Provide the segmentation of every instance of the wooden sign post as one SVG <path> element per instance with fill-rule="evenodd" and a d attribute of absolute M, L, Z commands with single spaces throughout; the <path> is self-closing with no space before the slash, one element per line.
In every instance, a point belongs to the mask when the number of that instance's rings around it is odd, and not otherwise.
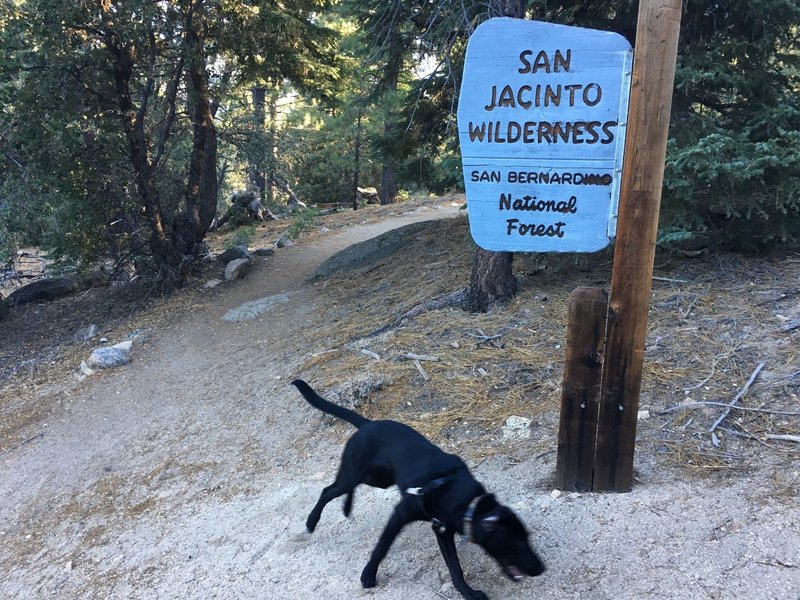
<path fill-rule="evenodd" d="M 598 386 L 596 372 L 575 367 L 585 362 L 597 339 L 590 331 L 601 317 L 590 309 L 598 303 L 597 295 L 573 294 L 569 315 L 581 314 L 591 329 L 578 336 L 568 333 L 557 467 L 557 484 L 562 490 L 630 492 L 633 475 L 633 462 L 650 294 L 679 33 L 681 0 L 643 0 L 640 4 L 622 179 L 610 298 L 607 316 L 602 379 Z M 594 454 L 590 464 L 586 445 L 594 442 Z M 571 320 L 568 330 L 582 325 Z M 596 439 L 587 441 L 592 433 Z"/>
<path fill-rule="evenodd" d="M 642 0 L 639 5 L 636 43 L 620 203 L 610 296 L 604 370 L 598 427 L 593 490 L 623 492 L 632 489 L 633 460 L 653 267 L 675 72 L 682 0 Z"/>

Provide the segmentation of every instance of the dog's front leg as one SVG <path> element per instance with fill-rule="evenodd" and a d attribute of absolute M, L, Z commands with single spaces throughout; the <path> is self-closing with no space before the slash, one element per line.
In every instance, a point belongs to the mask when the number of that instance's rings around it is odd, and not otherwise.
<path fill-rule="evenodd" d="M 364 588 L 371 588 L 376 586 L 376 580 L 377 570 L 381 562 L 388 552 L 391 545 L 404 526 L 417 518 L 405 503 L 402 500 L 395 508 L 392 515 L 380 537 L 378 542 L 371 555 L 370 559 L 361 574 L 361 581 Z"/>
<path fill-rule="evenodd" d="M 481 591 L 473 589 L 466 583 L 457 553 L 454 538 L 454 533 L 450 531 L 441 532 L 434 530 L 436 534 L 438 544 L 450 574 L 455 588 L 468 600 L 488 600 L 488 597 Z"/>

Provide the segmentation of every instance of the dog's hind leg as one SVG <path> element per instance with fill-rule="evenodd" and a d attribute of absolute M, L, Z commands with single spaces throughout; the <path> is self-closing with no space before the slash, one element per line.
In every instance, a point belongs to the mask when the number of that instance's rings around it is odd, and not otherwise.
<path fill-rule="evenodd" d="M 388 523 L 381 535 L 377 544 L 372 553 L 369 561 L 363 570 L 361 576 L 361 581 L 364 588 L 371 588 L 376 586 L 376 580 L 377 570 L 381 562 L 388 552 L 392 543 L 405 525 L 419 518 L 415 511 L 410 508 L 403 500 L 396 507 Z"/>
<path fill-rule="evenodd" d="M 352 509 L 354 490 L 351 490 L 347 495 L 343 504 L 343 512 L 344 516 L 349 518 Z"/>
<path fill-rule="evenodd" d="M 323 490 L 318 501 L 307 518 L 306 527 L 309 533 L 312 533 L 315 529 L 321 516 L 322 511 L 327 504 L 334 499 L 347 493 L 350 499 L 352 496 L 352 490 L 343 486 L 337 481 Z"/>

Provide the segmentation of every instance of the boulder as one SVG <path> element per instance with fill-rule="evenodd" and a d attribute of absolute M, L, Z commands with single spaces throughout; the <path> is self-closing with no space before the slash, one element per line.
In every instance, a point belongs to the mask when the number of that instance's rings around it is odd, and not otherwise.
<path fill-rule="evenodd" d="M 277 240 L 276 245 L 279 248 L 283 248 L 291 246 L 293 244 L 292 240 L 285 236 L 282 236 Z"/>
<path fill-rule="evenodd" d="M 56 299 L 79 291 L 79 281 L 71 277 L 58 277 L 38 280 L 17 289 L 8 296 L 7 301 L 9 305 L 17 305 L 37 301 L 51 301 Z"/>
<path fill-rule="evenodd" d="M 249 269 L 251 262 L 249 258 L 241 258 L 230 261 L 225 267 L 224 276 L 226 281 L 232 281 L 244 277 Z"/>
<path fill-rule="evenodd" d="M 127 341 L 108 347 L 103 347 L 95 349 L 87 359 L 81 363 L 80 368 L 81 372 L 85 375 L 92 375 L 98 370 L 112 368 L 125 365 L 130 362 L 130 350 L 132 346 L 132 341 Z"/>
<path fill-rule="evenodd" d="M 310 277 L 311 281 L 326 278 L 341 271 L 356 271 L 368 268 L 377 263 L 386 259 L 390 256 L 408 245 L 420 232 L 433 228 L 441 227 L 442 222 L 438 220 L 431 220 L 414 223 L 392 230 L 371 239 L 350 246 L 338 252 L 322 263 Z"/>
<path fill-rule="evenodd" d="M 225 251 L 217 257 L 217 260 L 221 262 L 228 263 L 234 260 L 248 258 L 249 252 L 247 248 L 243 246 L 233 246 Z"/>

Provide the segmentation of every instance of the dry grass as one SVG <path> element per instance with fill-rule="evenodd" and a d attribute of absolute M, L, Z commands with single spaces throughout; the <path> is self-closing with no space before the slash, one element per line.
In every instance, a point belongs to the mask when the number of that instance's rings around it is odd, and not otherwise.
<path fill-rule="evenodd" d="M 301 371 L 324 389 L 342 382 L 376 378 L 388 383 L 360 409 L 371 417 L 402 419 L 441 443 L 455 443 L 466 436 L 475 455 L 504 451 L 514 454 L 552 452 L 556 444 L 568 296 L 576 286 L 609 286 L 611 253 L 591 255 L 516 255 L 514 267 L 520 281 L 519 295 L 509 304 L 484 315 L 472 315 L 456 309 L 428 312 L 381 337 L 363 338 L 424 301 L 466 286 L 473 256 L 465 219 L 456 220 L 417 235 L 416 240 L 388 260 L 356 274 L 343 272 L 320 285 L 323 302 L 334 307 L 331 327 L 316 334 L 327 338 L 330 350 L 309 358 Z M 667 466 L 678 466 L 698 472 L 748 467 L 765 452 L 784 460 L 795 454 L 800 446 L 790 443 L 762 443 L 765 433 L 800 433 L 800 419 L 734 411 L 724 424 L 743 436 L 717 431 L 717 447 L 707 429 L 724 409 L 717 407 L 701 407 L 660 415 L 660 411 L 683 402 L 731 401 L 761 359 L 768 365 L 741 404 L 799 411 L 798 332 L 781 332 L 781 317 L 798 318 L 800 307 L 791 291 L 799 289 L 800 259 L 788 252 L 765 258 L 719 255 L 688 259 L 679 255 L 659 254 L 656 265 L 646 349 L 641 406 L 651 416 L 639 423 L 638 452 Z M 523 444 L 504 441 L 500 428 L 511 414 L 532 418 L 532 437 Z M 404 353 L 434 355 L 440 360 L 420 362 L 428 381 Z M 362 348 L 378 355 L 379 360 L 361 352 Z"/>

